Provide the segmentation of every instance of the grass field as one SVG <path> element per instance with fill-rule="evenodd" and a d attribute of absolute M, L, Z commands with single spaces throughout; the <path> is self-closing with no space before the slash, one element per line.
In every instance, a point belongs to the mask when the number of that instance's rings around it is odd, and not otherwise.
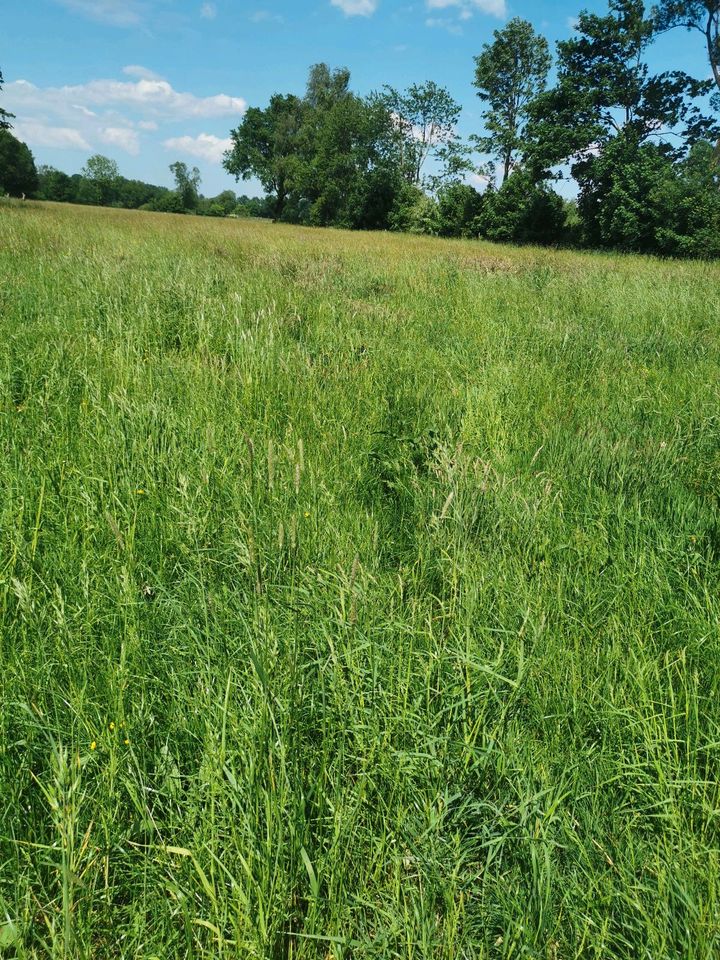
<path fill-rule="evenodd" d="M 699 959 L 720 957 L 720 267 L 452 242 L 26 203 L 0 205 L 0 955 L 21 958 L 347 958 Z"/>

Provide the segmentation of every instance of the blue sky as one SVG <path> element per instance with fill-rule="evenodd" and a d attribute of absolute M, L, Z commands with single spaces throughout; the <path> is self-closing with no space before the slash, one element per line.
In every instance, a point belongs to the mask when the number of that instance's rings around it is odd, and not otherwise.
<path fill-rule="evenodd" d="M 0 104 L 16 114 L 15 133 L 30 145 L 38 163 L 48 163 L 70 173 L 79 171 L 90 153 L 99 152 L 115 158 L 123 175 L 170 185 L 169 164 L 178 158 L 201 168 L 203 193 L 210 196 L 228 188 L 254 193 L 259 189 L 236 184 L 219 165 L 230 129 L 238 124 L 246 104 L 263 106 L 273 92 L 302 92 L 309 64 L 321 61 L 351 68 L 353 90 L 365 94 L 387 82 L 400 88 L 431 79 L 447 87 L 463 107 L 461 133 L 481 132 L 481 106 L 472 87 L 473 56 L 512 15 L 527 18 L 553 42 L 570 36 L 575 16 L 583 6 L 599 12 L 606 9 L 605 3 L 559 0 L 261 0 L 12 0 L 3 11 L 3 31 L 0 37 L 0 65 L 6 81 Z M 652 52 L 657 69 L 685 69 L 701 77 L 708 73 L 700 37 L 677 31 L 660 42 Z"/>

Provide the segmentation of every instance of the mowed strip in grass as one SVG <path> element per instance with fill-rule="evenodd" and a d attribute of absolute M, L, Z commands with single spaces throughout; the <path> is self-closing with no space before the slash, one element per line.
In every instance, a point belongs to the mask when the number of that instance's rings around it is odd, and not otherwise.
<path fill-rule="evenodd" d="M 0 207 L 0 943 L 17 958 L 543 958 L 716 958 L 720 953 L 720 702 L 718 696 L 720 640 L 720 267 L 453 242 L 26 203 Z"/>

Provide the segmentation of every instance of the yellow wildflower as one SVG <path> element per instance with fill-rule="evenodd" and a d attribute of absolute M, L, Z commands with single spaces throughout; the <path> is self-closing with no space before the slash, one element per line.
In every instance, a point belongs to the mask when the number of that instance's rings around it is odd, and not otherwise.
<path fill-rule="evenodd" d="M 97 745 L 96 741 L 92 741 L 90 745 L 90 747 L 91 751 L 92 751 L 96 750 L 97 746 Z"/>

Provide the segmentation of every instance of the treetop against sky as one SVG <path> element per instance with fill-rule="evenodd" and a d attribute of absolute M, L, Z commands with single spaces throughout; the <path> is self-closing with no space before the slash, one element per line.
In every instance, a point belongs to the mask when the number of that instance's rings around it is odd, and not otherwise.
<path fill-rule="evenodd" d="M 89 155 L 98 151 L 115 159 L 124 175 L 170 185 L 169 163 L 179 158 L 200 166 L 205 193 L 212 194 L 235 184 L 220 165 L 230 134 L 248 105 L 264 106 L 273 92 L 303 92 L 309 64 L 321 61 L 351 69 L 353 89 L 364 94 L 388 84 L 401 88 L 431 79 L 446 87 L 463 107 L 459 128 L 461 135 L 483 134 L 482 107 L 473 88 L 474 59 L 496 30 L 514 16 L 526 17 L 553 44 L 571 36 L 581 7 L 602 13 L 606 0 L 516 0 L 170 0 L 33 0 L 28 4 L 9 4 L 0 38 L 0 61 L 6 81 L 1 104 L 16 115 L 15 134 L 30 145 L 39 163 L 48 163 L 70 172 L 79 171 Z M 699 38 L 680 30 L 656 43 L 652 52 L 654 69 L 683 69 L 703 77 L 710 73 Z"/>

